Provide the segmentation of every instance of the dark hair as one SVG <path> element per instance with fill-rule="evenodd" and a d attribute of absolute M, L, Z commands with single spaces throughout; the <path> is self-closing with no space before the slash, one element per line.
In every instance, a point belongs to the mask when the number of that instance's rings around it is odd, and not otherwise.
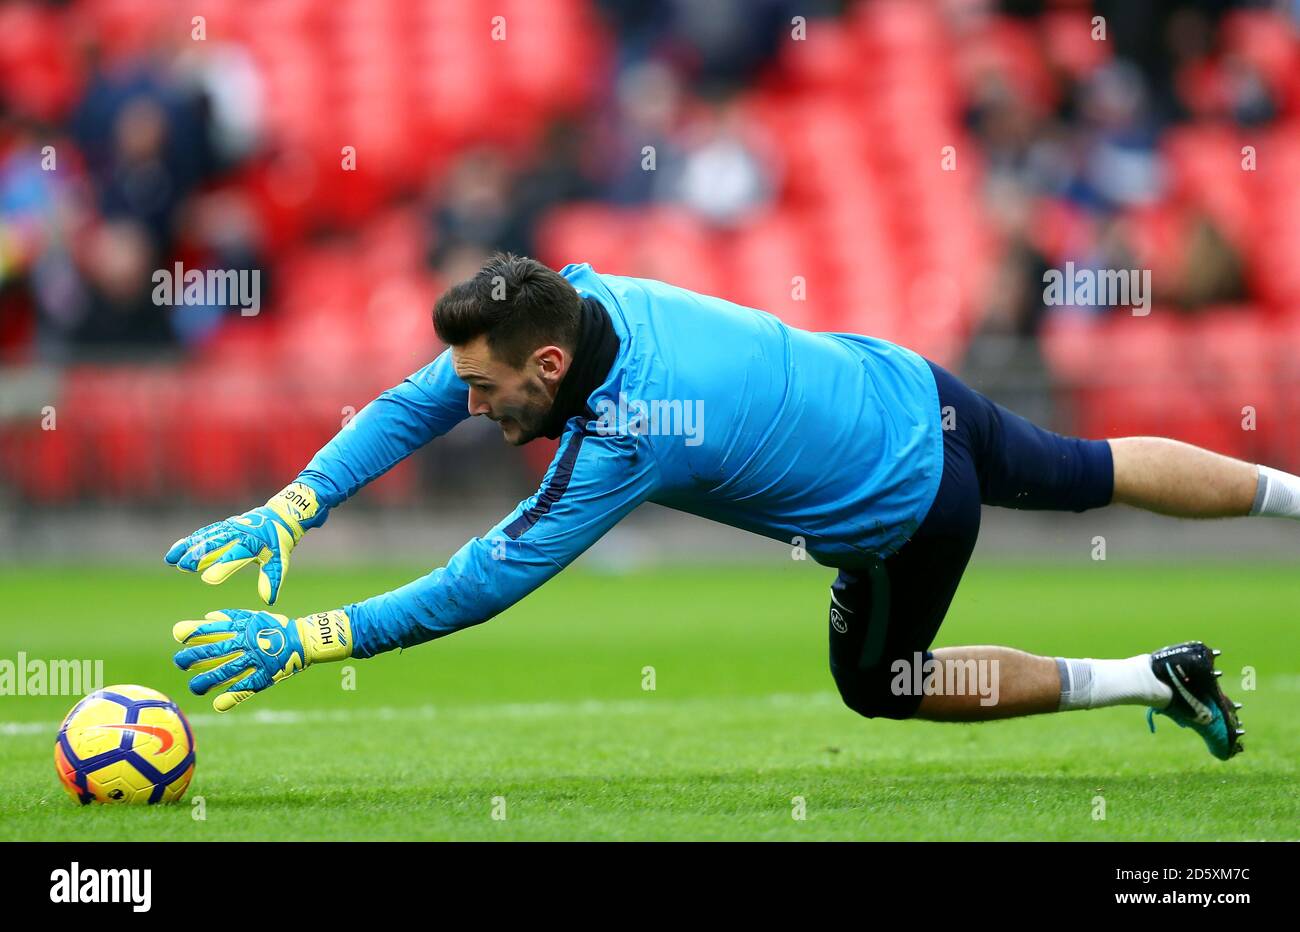
<path fill-rule="evenodd" d="M 433 323 L 439 339 L 447 345 L 461 346 L 485 334 L 492 353 L 516 369 L 522 366 L 528 355 L 541 346 L 553 344 L 575 349 L 579 335 L 581 300 L 576 290 L 564 277 L 536 260 L 507 253 L 497 253 L 491 257 L 473 277 L 451 287 L 438 298 L 433 311 Z"/>

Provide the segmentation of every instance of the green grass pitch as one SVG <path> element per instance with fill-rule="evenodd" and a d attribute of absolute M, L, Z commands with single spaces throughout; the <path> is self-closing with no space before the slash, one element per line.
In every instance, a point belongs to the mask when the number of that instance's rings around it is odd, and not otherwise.
<path fill-rule="evenodd" d="M 1225 691 L 1245 705 L 1246 753 L 1225 764 L 1210 757 L 1198 736 L 1160 717 L 1153 737 L 1138 706 L 966 725 L 865 720 L 841 705 L 826 667 L 829 570 L 793 560 L 785 567 L 653 569 L 618 577 L 571 569 L 496 620 L 418 648 L 353 664 L 355 689 L 344 689 L 344 665 L 321 665 L 219 717 L 171 664 L 170 624 L 219 607 L 255 606 L 254 581 L 248 570 L 216 589 L 161 566 L 126 570 L 10 569 L 1 572 L 0 658 L 103 658 L 106 684 L 129 682 L 158 688 L 180 701 L 195 728 L 199 764 L 186 800 L 173 807 L 77 807 L 58 785 L 51 762 L 54 731 L 72 698 L 0 696 L 0 840 L 410 839 L 1137 840 L 1294 839 L 1300 836 L 1300 666 L 1295 617 L 1300 576 L 1295 566 L 1126 566 L 1101 562 L 1069 567 L 974 566 L 969 571 L 936 644 L 993 643 L 1066 656 L 1127 656 L 1193 637 L 1222 649 Z M 292 616 L 339 605 L 396 586 L 424 572 L 414 568 L 319 570 L 297 566 L 278 609 Z M 1255 690 L 1243 690 L 1241 669 L 1256 670 Z M 645 667 L 654 667 L 655 690 L 643 689 Z M 505 819 L 493 818 L 496 797 L 504 798 Z M 206 819 L 196 820 L 195 798 L 203 797 Z"/>

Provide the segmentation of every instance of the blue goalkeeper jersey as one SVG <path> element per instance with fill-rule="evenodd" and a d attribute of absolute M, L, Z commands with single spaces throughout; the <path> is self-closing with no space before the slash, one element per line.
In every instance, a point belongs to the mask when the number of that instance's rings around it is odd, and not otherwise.
<path fill-rule="evenodd" d="M 766 313 L 653 280 L 600 274 L 584 263 L 560 270 L 587 302 L 594 298 L 607 312 L 619 345 L 604 380 L 587 397 L 586 411 L 565 421 L 557 452 L 537 490 L 484 535 L 468 542 L 441 567 L 408 585 L 348 606 L 356 656 L 363 657 L 433 639 L 492 618 L 558 573 L 643 501 L 650 501 L 803 547 L 820 564 L 853 570 L 898 550 L 922 522 L 937 492 L 944 463 L 938 392 L 926 360 L 906 348 L 865 335 L 803 332 Z M 297 479 L 315 488 L 322 505 L 330 508 L 468 416 L 468 387 L 455 375 L 449 350 L 370 403 L 316 455 Z"/>

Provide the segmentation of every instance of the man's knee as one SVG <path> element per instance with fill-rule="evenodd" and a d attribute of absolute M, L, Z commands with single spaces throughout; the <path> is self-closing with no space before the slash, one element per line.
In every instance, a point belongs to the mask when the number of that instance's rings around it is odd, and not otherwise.
<path fill-rule="evenodd" d="M 920 695 L 914 695 L 911 677 L 899 677 L 898 647 L 889 645 L 888 633 L 891 626 L 898 628 L 908 613 L 894 617 L 894 585 L 882 567 L 876 566 L 863 575 L 842 571 L 833 585 L 830 609 L 830 671 L 845 704 L 864 717 L 902 720 L 914 717 L 920 704 Z M 917 657 L 929 658 L 929 652 L 907 658 L 904 665 L 910 668 Z M 920 639 L 924 632 L 916 630 L 916 640 Z"/>
<path fill-rule="evenodd" d="M 864 717 L 903 720 L 914 717 L 920 705 L 921 695 L 910 688 L 911 678 L 899 675 L 895 663 L 883 662 L 867 668 L 841 672 L 832 667 L 832 673 L 844 703 L 851 709 Z"/>

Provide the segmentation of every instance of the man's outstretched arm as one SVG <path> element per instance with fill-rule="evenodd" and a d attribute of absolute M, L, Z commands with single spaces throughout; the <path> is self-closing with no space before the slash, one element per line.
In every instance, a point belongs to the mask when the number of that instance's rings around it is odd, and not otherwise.
<path fill-rule="evenodd" d="M 482 537 L 469 541 L 443 567 L 399 589 L 329 612 L 292 620 L 266 613 L 225 610 L 204 621 L 181 622 L 173 633 L 185 647 L 175 656 L 178 667 L 196 674 L 189 687 L 197 694 L 218 690 L 213 706 L 221 712 L 314 662 L 365 657 L 438 638 L 494 617 L 561 571 L 659 487 L 659 472 L 647 439 L 629 435 L 601 436 L 593 423 L 574 422 L 562 441 L 538 491 Z"/>
<path fill-rule="evenodd" d="M 385 473 L 416 450 L 445 433 L 469 416 L 467 405 L 468 387 L 455 374 L 450 350 L 445 350 L 433 362 L 369 403 L 316 454 L 295 480 L 314 489 L 323 507 L 327 509 L 343 502 L 362 487 Z"/>
<path fill-rule="evenodd" d="M 648 440 L 629 435 L 601 436 L 591 421 L 582 429 L 567 431 L 538 490 L 482 537 L 472 539 L 453 555 L 445 566 L 396 590 L 344 607 L 352 622 L 355 641 L 354 656 L 365 657 L 438 638 L 492 618 L 560 572 L 618 522 L 653 493 L 660 477 Z"/>
<path fill-rule="evenodd" d="M 467 387 L 454 373 L 450 351 L 444 351 L 437 359 L 367 405 L 321 449 L 294 481 L 260 508 L 206 526 L 175 542 L 165 556 L 165 561 L 186 572 L 200 572 L 205 583 L 218 584 L 249 563 L 259 563 L 259 593 L 264 603 L 274 604 L 287 569 L 291 551 L 306 532 L 325 523 L 330 510 L 419 448 L 446 432 L 467 417 Z"/>

